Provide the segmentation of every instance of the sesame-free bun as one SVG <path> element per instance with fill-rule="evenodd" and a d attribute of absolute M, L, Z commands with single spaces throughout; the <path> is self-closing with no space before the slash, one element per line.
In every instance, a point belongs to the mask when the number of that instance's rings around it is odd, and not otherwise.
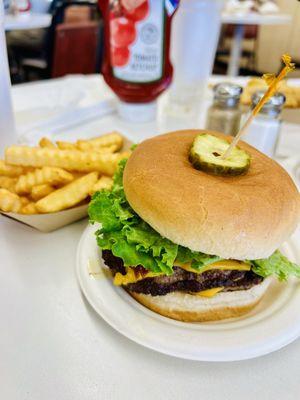
<path fill-rule="evenodd" d="M 264 281 L 250 289 L 230 292 L 221 292 L 210 298 L 203 297 L 180 292 L 176 292 L 170 293 L 164 296 L 154 296 L 136 293 L 129 291 L 130 295 L 136 299 L 140 303 L 153 311 L 166 317 L 185 322 L 203 322 L 220 320 L 242 316 L 252 310 L 259 302 L 267 290 L 270 283 L 270 278 L 264 279 Z"/>
<path fill-rule="evenodd" d="M 189 150 L 196 135 L 208 131 L 194 130 L 185 130 L 170 133 L 152 138 L 141 143 L 133 152 L 126 165 L 123 178 L 125 194 L 130 205 L 138 215 L 164 237 L 191 250 L 219 256 L 226 259 L 250 260 L 269 257 L 292 233 L 296 228 L 300 213 L 300 204 L 298 190 L 287 172 L 276 162 L 244 142 L 240 141 L 239 146 L 251 155 L 251 164 L 247 174 L 234 177 L 214 176 L 195 169 L 188 160 Z M 207 132 L 230 141 L 231 137 L 215 132 Z"/>

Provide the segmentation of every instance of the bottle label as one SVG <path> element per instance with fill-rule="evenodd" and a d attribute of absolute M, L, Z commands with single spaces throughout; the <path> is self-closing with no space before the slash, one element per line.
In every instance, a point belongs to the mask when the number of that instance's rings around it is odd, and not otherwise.
<path fill-rule="evenodd" d="M 164 23 L 165 15 L 164 0 L 110 0 L 110 55 L 113 75 L 117 78 L 129 82 L 133 82 L 146 83 L 156 81 L 162 77 L 163 73 L 164 53 Z"/>

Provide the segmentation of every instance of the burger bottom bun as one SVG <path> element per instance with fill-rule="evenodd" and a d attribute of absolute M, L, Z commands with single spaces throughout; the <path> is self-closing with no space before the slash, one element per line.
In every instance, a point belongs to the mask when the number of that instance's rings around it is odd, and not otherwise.
<path fill-rule="evenodd" d="M 197 296 L 179 292 L 170 293 L 164 296 L 152 296 L 128 291 L 128 293 L 140 303 L 151 310 L 163 316 L 184 322 L 200 322 L 215 321 L 242 316 L 252 310 L 259 302 L 267 290 L 271 280 L 268 278 L 261 283 L 247 290 L 220 293 L 211 298 Z"/>

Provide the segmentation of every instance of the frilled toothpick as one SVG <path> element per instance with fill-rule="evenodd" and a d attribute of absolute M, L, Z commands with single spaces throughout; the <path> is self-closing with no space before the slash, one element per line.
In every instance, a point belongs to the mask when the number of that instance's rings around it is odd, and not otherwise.
<path fill-rule="evenodd" d="M 268 89 L 264 95 L 258 103 L 254 108 L 248 118 L 235 137 L 232 141 L 229 147 L 226 152 L 222 156 L 222 158 L 225 159 L 229 156 L 232 150 L 237 144 L 241 137 L 246 131 L 254 118 L 259 112 L 264 105 L 275 93 L 277 89 L 279 82 L 283 80 L 287 75 L 287 74 L 295 69 L 295 65 L 292 61 L 291 56 L 287 54 L 284 54 L 281 59 L 283 60 L 284 66 L 280 73 L 276 76 L 275 74 L 264 74 L 263 77 L 268 86 Z"/>

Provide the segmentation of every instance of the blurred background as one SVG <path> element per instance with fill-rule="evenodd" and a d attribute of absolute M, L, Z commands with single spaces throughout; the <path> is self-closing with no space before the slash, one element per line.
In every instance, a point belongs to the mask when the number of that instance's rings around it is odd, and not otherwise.
<path fill-rule="evenodd" d="M 13 84 L 65 76 L 69 74 L 90 74 L 100 72 L 103 49 L 103 26 L 102 17 L 95 0 L 82 1 L 70 0 L 4 0 L 5 14 L 5 27 L 11 79 Z M 280 67 L 280 56 L 285 52 L 289 52 L 297 64 L 298 70 L 293 76 L 300 76 L 300 3 L 295 0 L 228 0 L 223 3 L 222 22 L 213 68 L 213 74 L 236 76 L 260 75 L 266 71 L 276 73 Z"/>
<path fill-rule="evenodd" d="M 300 0 L 164 0 L 46 0 L 0 0 L 4 7 L 1 50 L 5 56 L 7 51 L 9 68 L 0 60 L 0 103 L 7 107 L 0 109 L 0 129 L 8 135 L 2 135 L 2 147 L 17 140 L 36 142 L 41 136 L 82 135 L 83 126 L 86 135 L 116 129 L 135 137 L 184 128 L 203 127 L 236 135 L 246 117 L 260 100 L 268 86 L 261 77 L 264 73 L 278 74 L 283 66 L 282 55 L 289 52 L 296 68 L 277 88 L 279 93 L 270 100 L 255 119 L 244 140 L 273 157 L 287 157 L 299 152 L 300 94 Z M 127 75 L 128 59 L 140 45 L 135 32 L 141 37 L 144 23 L 148 34 L 155 34 L 155 27 L 166 26 L 162 33 L 165 38 L 164 52 L 162 59 L 165 65 L 161 79 L 141 80 L 133 68 L 134 77 Z M 163 20 L 153 11 L 163 5 Z M 156 49 L 148 43 L 143 56 Z M 119 79 L 112 79 L 112 71 L 123 76 Z M 168 52 L 173 66 L 174 74 L 169 66 Z M 132 15 L 121 13 L 131 8 Z M 105 30 L 108 26 L 114 27 L 112 32 Z M 110 25 L 104 23 L 103 17 L 110 21 Z M 139 82 L 150 83 L 139 87 Z M 171 24 L 171 35 L 167 24 Z"/>

